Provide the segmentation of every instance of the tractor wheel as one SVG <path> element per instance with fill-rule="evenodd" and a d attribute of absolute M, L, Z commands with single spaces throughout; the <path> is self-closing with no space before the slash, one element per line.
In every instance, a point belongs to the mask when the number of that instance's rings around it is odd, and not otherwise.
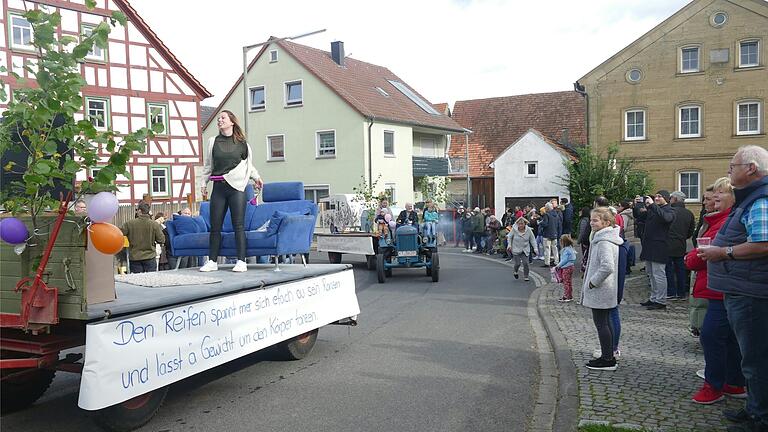
<path fill-rule="evenodd" d="M 2 392 L 0 392 L 0 409 L 3 414 L 23 409 L 34 403 L 37 399 L 41 397 L 51 384 L 55 374 L 56 370 L 40 369 L 32 369 L 16 376 L 10 376 L 2 380 Z M 3 375 L 10 374 L 10 372 L 19 372 L 22 370 L 16 369 L 3 370 Z"/>
<path fill-rule="evenodd" d="M 328 254 L 329 262 L 333 264 L 337 264 L 341 263 L 342 254 L 337 252 L 328 252 Z"/>
<path fill-rule="evenodd" d="M 439 254 L 436 252 L 432 254 L 431 265 L 431 277 L 433 282 L 438 282 L 439 280 Z"/>
<path fill-rule="evenodd" d="M 168 392 L 169 386 L 165 386 L 112 406 L 99 410 L 96 419 L 97 423 L 105 429 L 110 431 L 119 432 L 125 432 L 134 430 L 146 424 L 157 412 L 163 403 Z"/>
<path fill-rule="evenodd" d="M 277 344 L 274 348 L 277 355 L 280 359 L 289 360 L 299 360 L 305 358 L 311 351 L 317 339 L 319 329 L 316 329 L 300 335 Z"/>
<path fill-rule="evenodd" d="M 379 283 L 384 283 L 386 279 L 385 271 L 385 262 L 383 254 L 380 253 L 376 255 L 376 264 L 377 278 Z"/>

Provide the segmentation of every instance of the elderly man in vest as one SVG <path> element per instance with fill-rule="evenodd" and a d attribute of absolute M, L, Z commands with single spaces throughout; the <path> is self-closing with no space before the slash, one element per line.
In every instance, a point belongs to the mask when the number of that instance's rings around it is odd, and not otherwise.
<path fill-rule="evenodd" d="M 746 409 L 737 411 L 723 411 L 727 419 L 738 423 L 730 427 L 728 431 L 768 431 L 768 149 L 756 146 L 746 146 L 740 148 L 731 160 L 729 172 L 732 184 L 735 190 L 736 201 L 732 211 L 715 238 L 711 247 L 699 249 L 699 255 L 708 262 L 708 288 L 723 292 L 729 322 L 734 331 L 742 356 L 742 370 L 747 382 L 748 392 Z"/>

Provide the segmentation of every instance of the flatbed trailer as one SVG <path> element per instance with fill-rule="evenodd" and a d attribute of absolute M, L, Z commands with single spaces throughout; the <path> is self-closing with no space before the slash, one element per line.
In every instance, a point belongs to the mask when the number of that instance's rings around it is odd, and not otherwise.
<path fill-rule="evenodd" d="M 21 408 L 34 402 L 49 386 L 57 370 L 82 373 L 78 405 L 85 410 L 98 411 L 97 422 L 108 430 L 132 430 L 148 422 L 160 407 L 170 384 L 267 347 L 273 347 L 280 356 L 287 359 L 300 359 L 308 354 L 315 342 L 319 328 L 329 324 L 355 325 L 359 311 L 351 266 L 326 264 L 300 265 L 281 265 L 279 273 L 270 265 L 250 265 L 247 273 L 233 273 L 225 265 L 217 272 L 203 274 L 194 269 L 128 275 L 116 282 L 117 300 L 88 306 L 88 320 L 64 320 L 50 328 L 50 332 L 35 334 L 18 329 L 3 328 L 0 337 L 3 378 L 4 410 Z M 60 351 L 85 346 L 85 356 L 73 355 L 60 358 Z M 148 281 L 156 286 L 141 286 Z"/>

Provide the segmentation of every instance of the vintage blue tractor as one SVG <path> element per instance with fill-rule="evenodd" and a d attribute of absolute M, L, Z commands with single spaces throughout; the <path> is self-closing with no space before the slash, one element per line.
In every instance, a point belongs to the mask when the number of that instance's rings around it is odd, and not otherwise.
<path fill-rule="evenodd" d="M 393 233 L 388 231 L 380 235 L 378 252 L 376 258 L 378 283 L 384 283 L 387 277 L 391 277 L 393 268 L 426 268 L 426 276 L 431 276 L 433 282 L 439 282 L 439 256 L 435 236 L 420 236 L 417 227 L 410 225 L 403 225 L 396 228 Z"/>

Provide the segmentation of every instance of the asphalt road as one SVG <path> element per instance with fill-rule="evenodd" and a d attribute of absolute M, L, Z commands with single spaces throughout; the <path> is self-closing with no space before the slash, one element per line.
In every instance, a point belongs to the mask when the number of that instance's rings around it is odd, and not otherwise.
<path fill-rule="evenodd" d="M 321 330 L 313 352 L 304 361 L 275 361 L 262 351 L 174 384 L 160 412 L 141 431 L 290 431 L 305 430 L 328 431 L 524 431 L 532 412 L 538 380 L 538 358 L 526 309 L 533 284 L 514 280 L 509 267 L 461 254 L 441 253 L 441 282 L 433 284 L 422 270 L 396 270 L 386 284 L 377 284 L 375 272 L 365 271 L 361 257 L 345 256 L 344 262 L 353 262 L 361 313 L 358 327 L 327 326 Z M 1 418 L 2 431 L 42 432 L 99 430 L 93 420 L 94 414 L 77 408 L 78 375 L 59 372 L 51 388 L 33 407 Z M 313 256 L 313 260 L 325 261 L 325 257 Z"/>

